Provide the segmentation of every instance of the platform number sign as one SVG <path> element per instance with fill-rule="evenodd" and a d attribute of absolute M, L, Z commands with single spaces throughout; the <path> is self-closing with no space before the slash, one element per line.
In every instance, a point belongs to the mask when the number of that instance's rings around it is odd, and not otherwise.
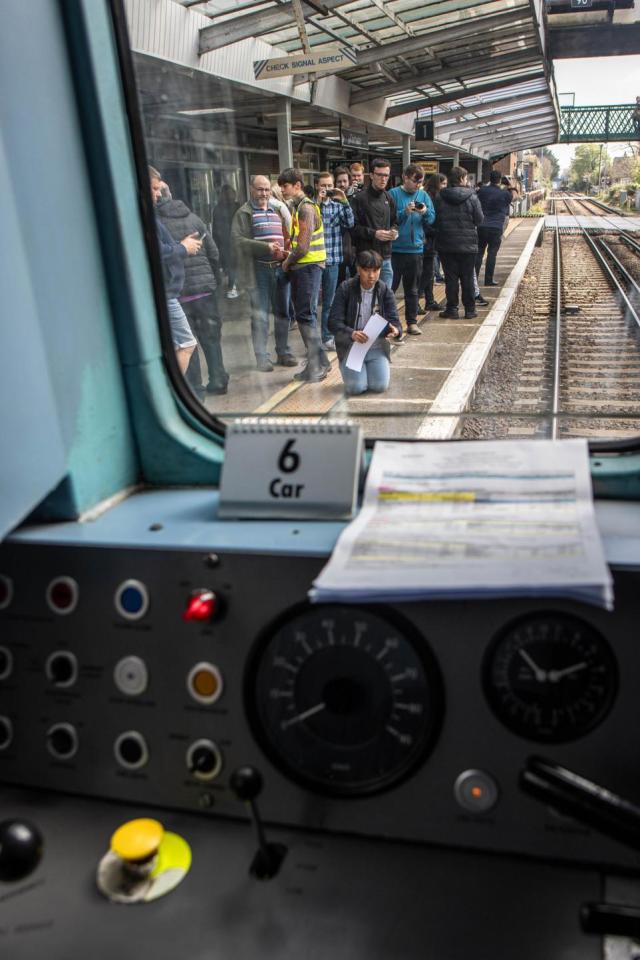
<path fill-rule="evenodd" d="M 360 427 L 345 421 L 314 423 L 302 421 L 246 418 L 230 425 L 227 431 L 218 512 L 219 518 L 249 518 L 342 519 L 352 516 L 357 500 L 358 481 L 362 464 L 362 433 Z"/>

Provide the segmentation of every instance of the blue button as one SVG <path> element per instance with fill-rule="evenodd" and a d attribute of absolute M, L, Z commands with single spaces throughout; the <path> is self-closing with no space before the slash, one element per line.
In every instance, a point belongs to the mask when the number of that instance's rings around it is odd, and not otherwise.
<path fill-rule="evenodd" d="M 144 603 L 144 599 L 140 591 L 136 588 L 132 587 L 127 587 L 122 593 L 120 599 L 122 607 L 126 612 L 133 614 L 138 613 L 141 609 Z"/>
<path fill-rule="evenodd" d="M 149 597 L 147 589 L 141 581 L 131 579 L 123 582 L 118 586 L 115 596 L 115 605 L 120 615 L 127 619 L 134 620 L 142 618 L 148 610 L 149 604 Z"/>

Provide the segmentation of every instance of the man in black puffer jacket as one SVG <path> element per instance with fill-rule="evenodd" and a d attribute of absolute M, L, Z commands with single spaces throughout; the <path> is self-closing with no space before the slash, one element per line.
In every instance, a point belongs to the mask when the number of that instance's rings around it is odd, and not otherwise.
<path fill-rule="evenodd" d="M 196 234 L 202 240 L 203 246 L 200 253 L 189 258 L 185 263 L 185 279 L 179 300 L 204 353 L 208 369 L 209 381 L 205 391 L 210 394 L 226 394 L 229 377 L 224 366 L 221 345 L 221 330 L 222 326 L 217 297 L 217 275 L 219 256 L 218 249 L 202 220 L 181 201 L 173 199 L 167 185 L 162 183 L 162 197 L 156 205 L 156 211 L 174 239 Z M 202 400 L 204 391 L 197 352 L 194 351 L 186 375 L 187 379 Z"/>
<path fill-rule="evenodd" d="M 448 186 L 440 190 L 435 200 L 435 247 L 439 254 L 445 272 L 446 308 L 439 316 L 446 318 L 458 318 L 459 284 L 462 289 L 462 300 L 465 310 L 465 320 L 476 317 L 474 281 L 475 260 L 478 250 L 478 237 L 477 228 L 483 221 L 482 209 L 475 193 L 467 184 L 467 170 L 455 165 L 448 174 Z"/>

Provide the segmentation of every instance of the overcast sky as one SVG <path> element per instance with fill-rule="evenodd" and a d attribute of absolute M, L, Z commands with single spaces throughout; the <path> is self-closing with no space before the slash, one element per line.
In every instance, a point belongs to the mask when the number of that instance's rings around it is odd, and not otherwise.
<path fill-rule="evenodd" d="M 636 96 L 640 94 L 640 56 L 617 57 L 554 60 L 554 70 L 560 105 L 571 105 L 571 98 L 560 94 L 575 93 L 575 106 L 633 103 Z M 561 169 L 568 167 L 576 145 L 572 144 L 564 144 L 550 146 L 560 162 Z M 608 152 L 613 156 L 624 154 L 626 144 L 607 144 Z"/>

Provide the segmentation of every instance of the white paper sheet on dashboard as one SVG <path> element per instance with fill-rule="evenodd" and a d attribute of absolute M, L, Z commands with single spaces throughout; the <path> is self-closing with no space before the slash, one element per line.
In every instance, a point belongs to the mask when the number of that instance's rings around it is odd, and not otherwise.
<path fill-rule="evenodd" d="M 347 356 L 346 365 L 348 368 L 357 372 L 361 371 L 366 355 L 376 341 L 379 335 L 389 322 L 377 313 L 372 313 L 362 331 L 368 335 L 368 341 L 364 343 L 354 341 Z"/>
<path fill-rule="evenodd" d="M 581 439 L 556 441 L 470 441 L 434 443 L 377 442 L 369 470 L 363 506 L 357 518 L 342 532 L 330 560 L 315 581 L 310 595 L 313 600 L 374 601 L 509 595 L 563 595 L 612 609 L 613 589 L 596 522 L 592 499 L 587 442 Z"/>

